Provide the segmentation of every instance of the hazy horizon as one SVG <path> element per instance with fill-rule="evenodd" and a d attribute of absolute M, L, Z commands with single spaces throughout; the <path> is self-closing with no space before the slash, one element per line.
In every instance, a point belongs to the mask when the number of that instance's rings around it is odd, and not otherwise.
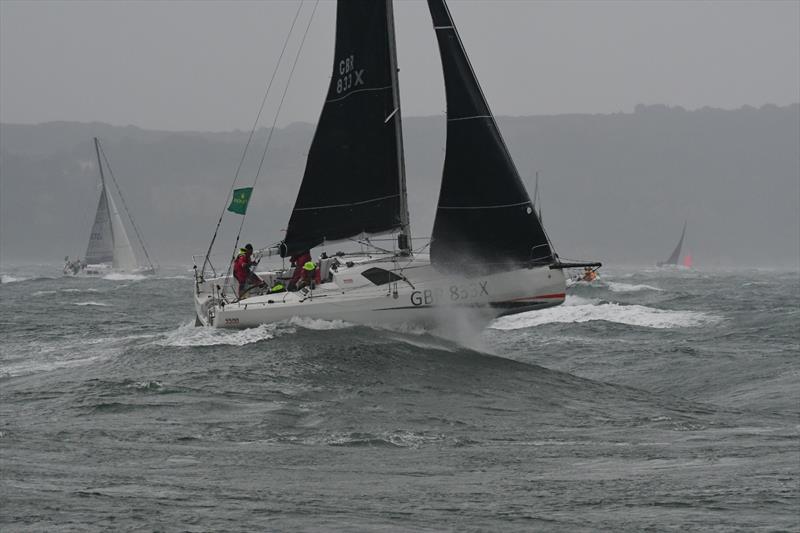
<path fill-rule="evenodd" d="M 529 193 L 533 194 L 535 172 L 540 171 L 544 223 L 561 257 L 599 260 L 609 265 L 650 266 L 666 258 L 677 242 L 684 219 L 688 220 L 686 250 L 694 256 L 696 267 L 777 266 L 796 269 L 800 258 L 800 103 L 789 106 L 746 106 L 736 110 L 705 109 L 690 111 L 658 105 L 637 107 L 633 113 L 515 117 L 498 117 L 498 123 Z M 192 254 L 205 252 L 247 136 L 248 132 L 164 132 L 96 123 L 63 122 L 35 126 L 0 124 L 2 226 L 0 233 L 0 261 L 5 264 L 42 260 L 55 261 L 84 252 L 96 202 L 98 176 L 90 138 L 99 136 L 151 251 L 161 264 L 188 264 Z M 300 123 L 276 130 L 242 237 L 260 247 L 278 241 L 294 204 L 314 126 Z M 409 197 L 413 236 L 429 236 L 437 199 L 445 139 L 445 118 L 435 117 L 406 117 L 404 124 Z M 227 215 L 219 241 L 224 247 L 233 240 L 229 231 L 239 223 Z M 258 157 L 251 157 L 242 170 L 243 186 L 253 177 Z M 263 147 L 267 130 L 258 132 L 254 145 Z"/>

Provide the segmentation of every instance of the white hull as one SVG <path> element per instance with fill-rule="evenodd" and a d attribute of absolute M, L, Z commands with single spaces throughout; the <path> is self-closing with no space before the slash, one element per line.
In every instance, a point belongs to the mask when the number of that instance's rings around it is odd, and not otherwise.
<path fill-rule="evenodd" d="M 362 324 L 434 324 L 444 322 L 456 314 L 463 314 L 486 322 L 499 316 L 559 305 L 565 300 L 565 279 L 562 270 L 544 266 L 491 274 L 466 277 L 442 274 L 434 269 L 425 255 L 413 258 L 363 258 L 349 267 L 342 265 L 332 276 L 332 281 L 322 284 L 312 291 L 286 292 L 253 296 L 239 301 L 231 294 L 227 294 L 228 303 L 214 287 L 224 287 L 223 278 L 197 282 L 195 293 L 196 324 L 224 328 L 245 328 L 288 319 L 297 316 Z M 399 280 L 377 285 L 361 274 L 376 268 L 401 274 L 409 281 Z M 259 274 L 262 278 L 271 279 L 280 273 L 264 272 Z"/>
<path fill-rule="evenodd" d="M 64 275 L 69 277 L 100 276 L 105 276 L 111 274 L 144 275 L 153 275 L 157 272 L 155 268 L 145 267 L 139 267 L 131 269 L 125 269 L 115 268 L 109 264 L 102 263 L 100 264 L 89 264 L 75 272 L 65 267 L 63 270 Z"/>

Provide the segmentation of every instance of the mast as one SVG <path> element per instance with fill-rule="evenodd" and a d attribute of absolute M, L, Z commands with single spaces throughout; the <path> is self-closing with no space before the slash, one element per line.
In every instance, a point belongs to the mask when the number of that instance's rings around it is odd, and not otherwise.
<path fill-rule="evenodd" d="M 398 243 L 401 253 L 412 253 L 412 248 L 405 168 L 399 88 L 399 81 L 396 48 L 396 41 L 393 14 L 393 0 L 386 0 L 386 9 L 390 72 L 392 84 L 392 98 L 394 109 L 389 119 L 393 119 L 396 133 L 397 158 L 400 199 L 400 210 L 401 234 L 398 238 Z"/>
<path fill-rule="evenodd" d="M 108 205 L 108 194 L 106 186 L 105 178 L 100 154 L 99 139 L 96 137 L 93 138 L 95 147 L 102 187 L 102 191 L 101 194 L 106 197 L 106 205 Z M 112 224 L 108 226 L 111 233 L 112 250 L 115 239 L 115 237 Z"/>

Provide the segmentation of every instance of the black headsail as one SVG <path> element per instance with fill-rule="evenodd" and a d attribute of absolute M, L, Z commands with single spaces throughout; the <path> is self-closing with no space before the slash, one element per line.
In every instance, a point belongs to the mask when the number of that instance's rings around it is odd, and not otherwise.
<path fill-rule="evenodd" d="M 489 271 L 516 268 L 522 264 L 553 262 L 553 252 L 479 85 L 444 0 L 428 0 L 441 54 L 447 98 L 447 141 L 442 183 L 431 243 L 431 261 L 435 265 L 457 270 L 474 271 Z"/>
<path fill-rule="evenodd" d="M 343 239 L 365 233 L 377 233 L 400 229 L 408 233 L 408 215 L 405 196 L 405 182 L 391 0 L 339 0 L 337 7 L 337 25 L 333 73 L 327 96 L 309 153 L 304 176 L 281 251 L 284 256 L 307 250 L 327 240 Z"/>

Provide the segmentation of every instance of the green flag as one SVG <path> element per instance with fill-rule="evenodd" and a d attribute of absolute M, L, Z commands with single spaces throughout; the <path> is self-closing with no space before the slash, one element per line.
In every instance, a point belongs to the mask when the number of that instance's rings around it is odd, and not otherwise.
<path fill-rule="evenodd" d="M 242 215 L 245 215 L 247 208 L 253 189 L 252 187 L 236 189 L 233 192 L 233 197 L 230 205 L 227 210 Z"/>

